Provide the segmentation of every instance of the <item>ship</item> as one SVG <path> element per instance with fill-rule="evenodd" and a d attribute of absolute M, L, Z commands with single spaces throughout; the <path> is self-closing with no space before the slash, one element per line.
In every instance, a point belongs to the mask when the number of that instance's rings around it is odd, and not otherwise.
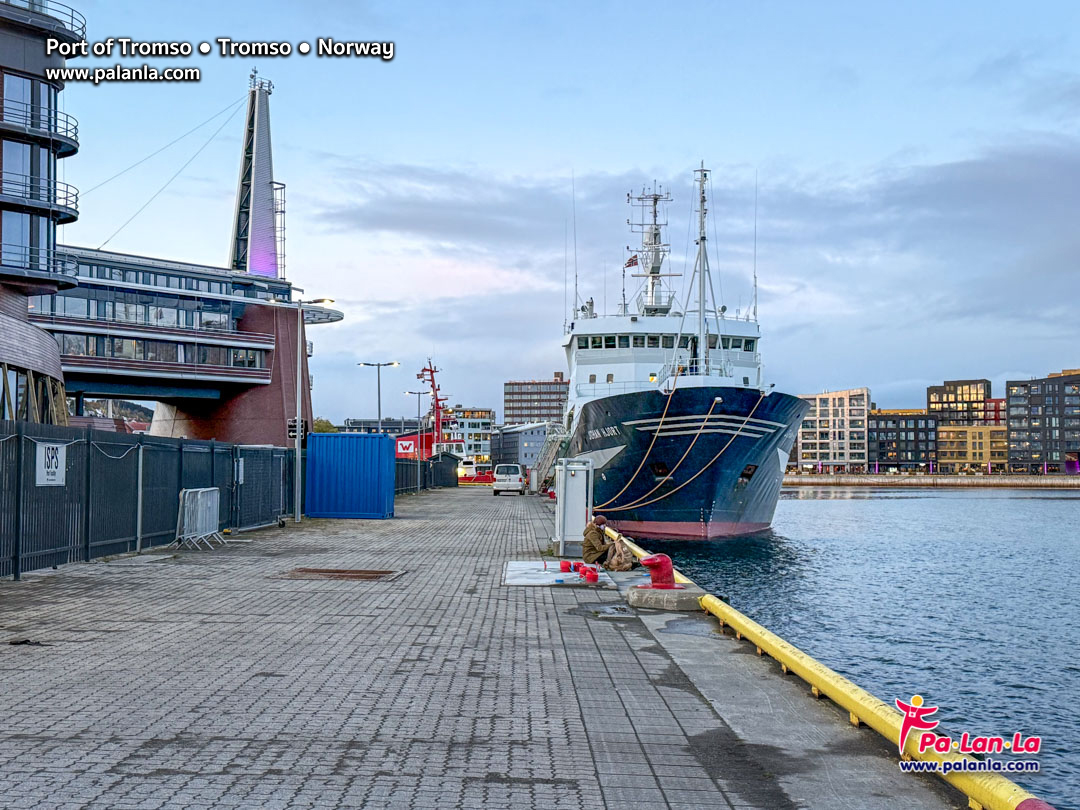
<path fill-rule="evenodd" d="M 756 265 L 752 303 L 744 313 L 716 305 L 706 235 L 709 169 L 695 169 L 697 232 L 695 264 L 681 306 L 669 279 L 682 274 L 668 272 L 670 247 L 663 239 L 664 211 L 672 196 L 657 185 L 626 198 L 641 214 L 628 222 L 641 236 L 641 245 L 625 262 L 622 300 L 615 315 L 597 314 L 592 298 L 582 303 L 574 290 L 574 310 L 565 327 L 564 341 L 570 381 L 564 427 L 568 437 L 562 455 L 592 461 L 594 469 L 594 514 L 603 514 L 617 530 L 642 539 L 709 540 L 764 532 L 771 526 L 789 455 L 809 404 L 764 382 L 757 308 Z M 626 300 L 625 271 L 642 280 L 633 307 Z"/>

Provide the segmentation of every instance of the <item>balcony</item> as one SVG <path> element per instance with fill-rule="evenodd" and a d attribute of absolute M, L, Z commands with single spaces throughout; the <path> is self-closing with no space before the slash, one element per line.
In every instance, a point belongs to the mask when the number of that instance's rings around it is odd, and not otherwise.
<path fill-rule="evenodd" d="M 17 134 L 37 138 L 46 138 L 55 142 L 58 146 L 57 156 L 63 158 L 74 154 L 78 149 L 78 122 L 72 115 L 55 110 L 50 110 L 39 105 L 9 99 L 5 99 L 0 109 L 0 132 Z"/>
<path fill-rule="evenodd" d="M 75 187 L 64 182 L 4 171 L 0 173 L 0 203 L 13 204 L 36 212 L 45 211 L 54 216 L 58 224 L 65 224 L 75 221 L 78 217 L 78 192 Z"/>
<path fill-rule="evenodd" d="M 229 382 L 253 384 L 269 384 L 271 380 L 271 368 L 254 368 L 142 360 L 125 358 L 78 355 L 61 355 L 61 362 L 64 373 L 79 372 L 85 374 L 97 373 L 113 376 L 127 376 L 157 379 L 215 382 Z"/>
<path fill-rule="evenodd" d="M 0 243 L 0 276 L 7 281 L 26 288 L 26 294 L 50 294 L 59 289 L 68 289 L 77 285 L 77 263 L 74 258 L 68 254 L 45 248 L 39 248 L 16 244 Z"/>
<path fill-rule="evenodd" d="M 86 21 L 83 15 L 68 5 L 52 0 L 0 0 L 0 17 L 2 17 L 45 32 L 66 42 L 78 42 L 85 39 L 86 31 Z"/>
<path fill-rule="evenodd" d="M 76 332 L 99 335 L 153 338 L 171 337 L 186 342 L 255 348 L 275 349 L 275 336 L 270 333 L 252 332 L 218 329 L 204 329 L 182 326 L 162 326 L 149 323 L 30 313 L 31 322 L 55 331 Z"/>

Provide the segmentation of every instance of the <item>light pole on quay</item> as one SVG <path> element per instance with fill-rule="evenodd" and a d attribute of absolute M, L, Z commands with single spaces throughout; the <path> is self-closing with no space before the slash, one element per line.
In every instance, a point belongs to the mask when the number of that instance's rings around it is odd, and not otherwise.
<path fill-rule="evenodd" d="M 416 491 L 419 495 L 421 488 L 421 397 L 430 392 L 425 391 L 404 391 L 406 395 L 417 395 L 417 444 L 416 442 L 417 474 Z"/>
<path fill-rule="evenodd" d="M 378 421 L 378 433 L 382 433 L 381 402 L 381 367 L 396 367 L 401 364 L 397 361 L 389 362 L 360 362 L 356 364 L 360 366 L 376 367 L 377 373 L 377 399 Z"/>
<path fill-rule="evenodd" d="M 300 300 L 291 302 L 297 310 L 296 384 L 296 422 L 294 442 L 294 522 L 301 522 L 302 479 L 301 464 L 301 439 L 303 430 L 302 407 L 302 363 L 304 351 L 303 332 L 303 306 L 320 306 L 334 303 L 333 299 L 323 298 L 306 301 Z"/>

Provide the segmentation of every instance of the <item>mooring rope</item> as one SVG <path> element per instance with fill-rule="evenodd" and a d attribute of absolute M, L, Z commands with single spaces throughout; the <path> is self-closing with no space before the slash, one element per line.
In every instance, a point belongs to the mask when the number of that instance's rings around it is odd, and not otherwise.
<path fill-rule="evenodd" d="M 618 508 L 623 509 L 631 507 L 648 497 L 658 489 L 668 480 L 672 478 L 691 451 L 707 425 L 710 418 L 717 403 L 717 398 L 714 398 L 709 410 L 702 421 L 693 439 L 675 466 L 653 489 L 630 502 Z M 658 426 L 657 432 L 658 434 L 660 429 Z"/>
<path fill-rule="evenodd" d="M 678 486 L 666 493 L 651 500 L 620 507 L 609 507 L 606 511 L 620 511 L 632 508 L 638 508 L 655 503 L 668 497 L 689 484 L 707 470 L 726 450 L 747 424 L 766 395 L 761 393 L 757 402 L 738 429 L 719 452 L 694 475 Z"/>
<path fill-rule="evenodd" d="M 683 369 L 681 365 L 676 364 L 676 371 L 671 390 L 668 395 L 658 428 L 652 439 L 646 453 L 634 473 L 624 486 L 618 493 L 603 504 L 594 506 L 594 510 L 602 509 L 619 498 L 633 482 L 647 460 L 659 435 L 660 428 L 662 427 L 665 420 L 674 394 L 677 387 L 678 378 Z"/>

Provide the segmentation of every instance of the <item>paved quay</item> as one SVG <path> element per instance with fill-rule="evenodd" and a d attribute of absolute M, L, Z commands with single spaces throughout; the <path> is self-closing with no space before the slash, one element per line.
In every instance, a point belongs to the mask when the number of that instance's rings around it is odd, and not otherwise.
<path fill-rule="evenodd" d="M 834 706 L 808 697 L 806 684 L 777 675 L 776 665 L 726 635 L 707 616 L 630 610 L 616 591 L 579 587 L 520 587 L 501 584 L 505 561 L 536 559 L 551 530 L 551 507 L 539 497 L 491 497 L 490 490 L 462 489 L 399 498 L 393 521 L 306 520 L 301 526 L 255 532 L 244 542 L 221 550 L 147 555 L 27 575 L 23 582 L 0 581 L 0 806 L 7 808 L 514 808 L 867 808 L 962 808 L 962 797 L 930 778 L 901 775 L 886 743 L 869 730 L 851 728 Z M 402 574 L 385 582 L 286 578 L 299 567 L 392 570 Z M 43 646 L 7 644 L 25 638 Z"/>

